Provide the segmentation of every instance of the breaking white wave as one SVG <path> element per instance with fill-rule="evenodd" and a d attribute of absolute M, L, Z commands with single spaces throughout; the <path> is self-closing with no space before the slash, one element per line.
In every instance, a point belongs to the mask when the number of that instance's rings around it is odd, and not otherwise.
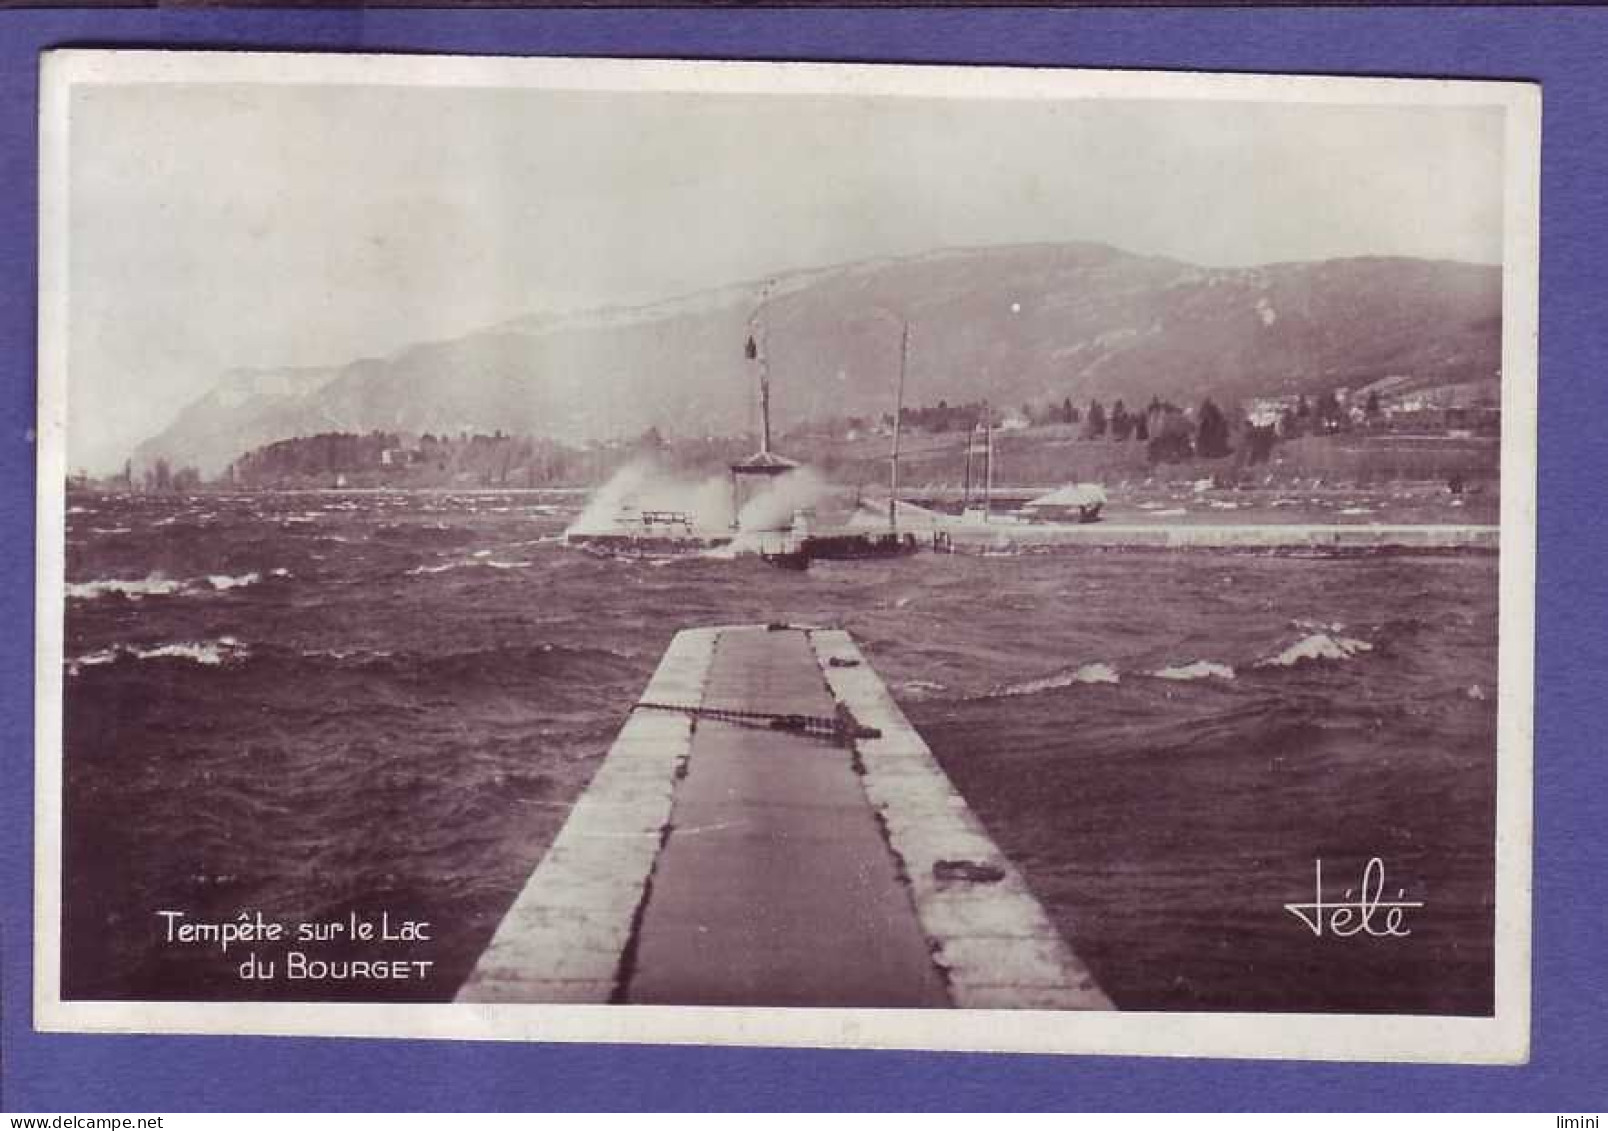
<path fill-rule="evenodd" d="M 247 646 L 232 636 L 224 636 L 214 641 L 168 643 L 150 646 L 132 645 L 116 645 L 71 659 L 66 664 L 68 676 L 77 676 L 82 668 L 113 663 L 124 658 L 139 660 L 158 659 L 171 659 L 184 660 L 207 666 L 218 666 L 246 659 L 250 653 Z"/>
<path fill-rule="evenodd" d="M 1097 662 L 1082 666 L 1073 673 L 1074 681 L 1079 683 L 1090 684 L 1115 684 L 1121 681 L 1116 670 L 1108 664 Z"/>
<path fill-rule="evenodd" d="M 1235 671 L 1231 666 L 1204 660 L 1198 660 L 1186 665 L 1166 667 L 1150 673 L 1157 678 L 1180 681 L 1214 678 L 1229 680 L 1235 679 Z"/>
<path fill-rule="evenodd" d="M 901 686 L 901 690 L 912 698 L 925 699 L 942 693 L 947 689 L 943 684 L 928 680 L 918 679 L 913 679 L 904 682 Z"/>
<path fill-rule="evenodd" d="M 1034 679 L 1008 685 L 996 693 L 1001 696 L 1021 696 L 1082 684 L 1116 684 L 1120 682 L 1120 676 L 1112 666 L 1102 662 L 1095 662 Z"/>
<path fill-rule="evenodd" d="M 64 585 L 67 599 L 90 600 L 116 594 L 133 601 L 152 596 L 198 595 L 227 591 L 257 584 L 264 579 L 261 573 L 254 571 L 239 575 L 216 574 L 196 579 L 173 579 L 154 573 L 143 579 L 108 578 Z M 269 576 L 283 579 L 291 576 L 288 570 L 280 567 L 269 571 Z"/>
<path fill-rule="evenodd" d="M 182 591 L 186 586 L 186 582 L 154 574 L 142 580 L 102 579 L 64 585 L 67 599 L 94 599 L 110 594 L 117 594 L 132 599 L 155 595 L 169 595 Z"/>
<path fill-rule="evenodd" d="M 130 652 L 140 659 L 183 659 L 210 666 L 217 666 L 231 660 L 244 659 L 249 653 L 248 649 L 233 637 L 222 637 L 212 642 L 186 642 L 160 645 L 152 648 L 131 648 Z"/>
<path fill-rule="evenodd" d="M 1319 631 L 1306 636 L 1274 656 L 1259 661 L 1256 667 L 1291 667 L 1299 663 L 1314 661 L 1342 661 L 1372 650 L 1374 645 L 1366 641 L 1342 636 L 1334 632 Z M 1337 630 L 1339 626 L 1330 626 Z"/>
<path fill-rule="evenodd" d="M 1169 509 L 1157 510 L 1150 512 L 1148 517 L 1159 518 L 1186 516 L 1188 512 L 1186 508 L 1171 508 Z"/>
<path fill-rule="evenodd" d="M 76 676 L 83 667 L 101 665 L 113 662 L 123 653 L 119 648 L 115 647 L 96 651 L 67 661 L 67 671 L 70 676 Z"/>

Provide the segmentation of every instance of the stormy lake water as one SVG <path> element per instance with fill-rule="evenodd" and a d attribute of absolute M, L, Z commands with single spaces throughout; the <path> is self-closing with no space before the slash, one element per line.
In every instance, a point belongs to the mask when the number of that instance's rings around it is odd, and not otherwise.
<path fill-rule="evenodd" d="M 556 542 L 577 500 L 535 493 L 329 494 L 74 498 L 68 517 L 65 659 L 63 996 L 71 999 L 449 999 L 555 834 L 676 630 L 690 625 L 777 620 L 848 628 L 968 800 L 1120 1008 L 1489 1014 L 1492 1003 L 1498 566 L 1495 556 L 1386 556 L 1340 560 L 1190 553 L 1095 552 L 1021 557 L 920 556 L 895 562 L 822 563 L 802 574 L 744 561 L 602 562 Z M 252 912 L 289 925 L 369 917 L 430 922 L 429 940 L 393 943 L 387 955 L 433 961 L 426 979 L 378 984 L 239 980 L 240 952 L 169 941 L 162 909 L 213 922 Z M 1384 861 L 1387 893 L 1419 902 L 1406 938 L 1316 936 L 1282 905 L 1311 900 L 1318 858 L 1330 897 L 1357 886 L 1370 858 Z"/>

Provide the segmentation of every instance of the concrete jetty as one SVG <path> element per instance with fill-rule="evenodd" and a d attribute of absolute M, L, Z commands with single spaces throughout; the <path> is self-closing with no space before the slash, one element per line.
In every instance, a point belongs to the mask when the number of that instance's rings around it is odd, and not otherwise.
<path fill-rule="evenodd" d="M 1496 552 L 1500 545 L 1500 528 L 1493 524 L 1351 522 L 1347 523 L 1307 523 L 1126 520 L 1109 518 L 1086 524 L 1029 521 L 1001 512 L 988 521 L 943 513 L 901 500 L 896 508 L 900 530 L 915 534 L 924 546 L 939 545 L 954 552 L 980 554 L 1091 549 L 1120 550 L 1162 549 L 1286 553 L 1309 551 L 1324 553 L 1477 551 Z M 853 516 L 856 527 L 880 527 L 887 523 L 886 503 L 870 501 Z"/>
<path fill-rule="evenodd" d="M 458 994 L 459 1001 L 834 1007 L 1111 1009 L 1110 1002 L 953 786 L 846 632 L 787 626 L 727 626 L 683 631 L 676 637 L 597 774 Z"/>
<path fill-rule="evenodd" d="M 976 553 L 1087 548 L 1102 549 L 1185 549 L 1256 552 L 1437 551 L 1477 550 L 1495 552 L 1501 541 L 1497 525 L 1419 524 L 1238 524 L 1218 523 L 1134 524 L 1102 521 L 1085 525 L 1066 525 L 1014 522 L 951 524 L 941 527 L 954 551 Z"/>

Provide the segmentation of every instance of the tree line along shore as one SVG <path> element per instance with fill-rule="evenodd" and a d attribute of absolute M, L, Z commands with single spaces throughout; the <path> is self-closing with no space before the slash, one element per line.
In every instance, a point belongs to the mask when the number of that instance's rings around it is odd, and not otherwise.
<path fill-rule="evenodd" d="M 958 485 L 971 475 L 980 483 L 985 461 L 992 454 L 994 482 L 1052 485 L 1073 481 L 1200 480 L 1238 486 L 1306 481 L 1362 485 L 1398 482 L 1439 482 L 1459 486 L 1495 482 L 1499 467 L 1499 420 L 1493 416 L 1402 420 L 1379 411 L 1377 403 L 1348 408 L 1330 396 L 1309 404 L 1303 398 L 1259 417 L 1229 416 L 1209 398 L 1190 410 L 1156 400 L 1139 412 L 1122 403 L 1055 404 L 1006 412 L 980 403 L 906 408 L 901 423 L 900 481 L 912 487 Z M 76 474 L 68 485 L 80 489 L 163 493 L 223 489 L 364 488 L 531 488 L 596 486 L 627 465 L 647 462 L 679 475 L 716 475 L 754 450 L 754 436 L 667 437 L 652 428 L 630 439 L 568 443 L 550 438 L 492 433 L 329 432 L 274 441 L 249 450 L 213 477 L 161 460 L 96 479 Z M 887 481 L 892 417 L 850 418 L 806 424 L 780 436 L 776 446 L 839 484 L 875 486 Z"/>

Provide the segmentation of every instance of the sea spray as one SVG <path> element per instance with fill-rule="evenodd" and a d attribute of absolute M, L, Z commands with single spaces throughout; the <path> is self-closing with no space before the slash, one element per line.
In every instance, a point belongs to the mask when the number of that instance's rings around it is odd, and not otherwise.
<path fill-rule="evenodd" d="M 814 506 L 827 495 L 829 488 L 819 475 L 806 467 L 785 473 L 771 480 L 767 489 L 762 490 L 746 501 L 740 513 L 738 525 L 741 531 L 770 531 L 790 529 L 797 512 Z"/>
<path fill-rule="evenodd" d="M 738 528 L 730 543 L 709 553 L 711 557 L 729 558 L 744 554 L 785 552 L 792 548 L 790 535 L 803 532 L 797 522 L 799 512 L 806 511 L 828 496 L 831 489 L 813 470 L 800 468 L 767 480 L 765 485 L 744 502 L 739 517 Z"/>
<path fill-rule="evenodd" d="M 623 532 L 621 521 L 622 512 L 661 511 L 684 514 L 695 528 L 710 533 L 729 529 L 731 522 L 730 486 L 722 477 L 711 477 L 702 481 L 685 479 L 648 461 L 638 461 L 620 470 L 592 495 L 583 511 L 565 531 L 566 536 Z"/>
<path fill-rule="evenodd" d="M 670 512 L 686 516 L 693 531 L 707 536 L 724 535 L 732 531 L 732 490 L 729 478 L 714 475 L 702 480 L 687 479 L 643 461 L 620 470 L 592 496 L 580 516 L 566 529 L 565 536 L 633 533 L 634 516 L 645 511 Z M 812 507 L 829 494 L 831 487 L 813 470 L 802 468 L 765 480 L 742 504 L 735 537 L 730 543 L 707 551 L 710 556 L 723 557 L 771 548 L 761 536 L 792 529 L 797 512 Z"/>

